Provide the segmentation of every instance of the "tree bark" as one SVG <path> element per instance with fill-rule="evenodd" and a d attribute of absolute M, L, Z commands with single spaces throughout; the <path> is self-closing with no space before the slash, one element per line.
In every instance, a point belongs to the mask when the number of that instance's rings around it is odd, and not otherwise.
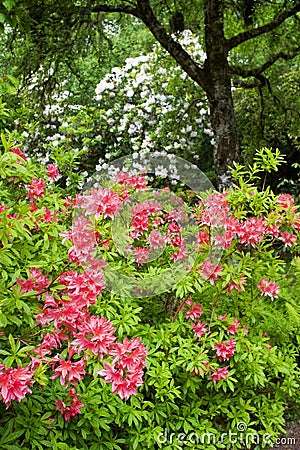
<path fill-rule="evenodd" d="M 167 31 L 159 21 L 152 9 L 150 0 L 136 0 L 136 7 L 129 6 L 121 2 L 119 6 L 111 6 L 104 4 L 97 4 L 91 11 L 102 11 L 111 12 L 116 11 L 130 14 L 142 20 L 157 40 L 170 54 L 190 77 L 206 92 L 210 106 L 211 123 L 215 138 L 214 159 L 217 188 L 222 190 L 231 186 L 230 168 L 234 161 L 239 161 L 240 155 L 237 127 L 231 90 L 231 78 L 234 73 L 246 78 L 253 75 L 261 83 L 261 76 L 264 70 L 269 67 L 279 58 L 290 59 L 299 51 L 298 45 L 293 52 L 284 53 L 280 52 L 273 55 L 259 67 L 250 69 L 229 66 L 228 57 L 230 50 L 244 42 L 274 30 L 291 17 L 296 15 L 300 10 L 300 0 L 294 0 L 293 5 L 289 7 L 285 6 L 271 21 L 265 24 L 240 33 L 228 39 L 224 36 L 224 0 L 204 0 L 205 45 L 207 58 L 204 67 L 200 66 Z"/>
<path fill-rule="evenodd" d="M 212 127 L 215 135 L 214 160 L 217 185 L 218 189 L 222 190 L 231 186 L 231 182 L 230 167 L 234 161 L 238 161 L 240 156 L 237 127 L 231 90 L 231 78 L 230 69 L 228 63 L 227 41 L 224 35 L 223 12 L 223 6 L 224 2 L 219 0 L 205 0 L 205 38 L 207 59 L 206 64 L 206 68 L 208 75 L 208 84 L 207 93 L 210 106 L 210 115 Z"/>

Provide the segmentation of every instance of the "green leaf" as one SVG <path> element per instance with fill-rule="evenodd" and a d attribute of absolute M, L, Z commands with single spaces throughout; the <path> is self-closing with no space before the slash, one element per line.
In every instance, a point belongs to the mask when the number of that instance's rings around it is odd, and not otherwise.
<path fill-rule="evenodd" d="M 19 438 L 23 433 L 24 435 L 25 430 L 18 430 L 18 431 L 11 433 L 8 434 L 8 436 L 3 436 L 1 440 L 0 439 L 0 444 L 2 445 L 7 444 L 14 441 Z"/>

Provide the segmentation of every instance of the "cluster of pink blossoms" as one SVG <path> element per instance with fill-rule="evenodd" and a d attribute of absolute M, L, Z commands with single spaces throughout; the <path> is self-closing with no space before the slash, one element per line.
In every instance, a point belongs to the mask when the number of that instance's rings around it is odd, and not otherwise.
<path fill-rule="evenodd" d="M 210 244 L 224 250 L 229 248 L 233 243 L 245 245 L 254 248 L 265 240 L 276 242 L 283 242 L 285 246 L 289 247 L 297 245 L 298 239 L 297 233 L 300 231 L 300 216 L 294 206 L 294 199 L 288 194 L 283 194 L 279 195 L 275 203 L 276 209 L 272 210 L 264 217 L 254 217 L 238 220 L 231 210 L 227 198 L 228 193 L 215 193 L 207 197 L 206 202 L 199 202 L 198 206 L 195 210 L 194 214 L 200 229 L 197 234 L 196 243 L 200 251 L 207 251 Z M 206 258 L 202 263 L 198 269 L 202 276 L 212 284 L 222 275 L 222 264 Z M 269 296 L 273 298 L 277 297 L 279 292 L 279 286 L 274 281 L 264 278 L 259 282 L 257 286 L 262 295 Z M 230 280 L 226 288 L 227 292 L 230 293 L 234 290 L 238 291 L 242 291 L 246 285 L 246 280 L 245 275 L 239 274 L 237 280 Z M 283 217 L 281 212 L 285 212 Z"/>
<path fill-rule="evenodd" d="M 60 412 L 64 417 L 67 422 L 70 421 L 71 417 L 77 416 L 81 412 L 81 408 L 85 407 L 84 406 L 84 405 L 80 400 L 79 394 L 77 394 L 75 388 L 71 387 L 68 394 L 67 395 L 65 401 L 59 400 L 56 401 L 56 410 Z"/>
<path fill-rule="evenodd" d="M 28 367 L 23 368 L 19 366 L 16 369 L 12 368 L 7 368 L 6 370 L 4 365 L 0 363 L 0 392 L 2 400 L 9 407 L 13 399 L 19 402 L 24 398 L 26 394 L 32 392 L 30 387 L 33 383 L 33 371 Z"/>
<path fill-rule="evenodd" d="M 33 267 L 29 269 L 29 277 L 25 280 L 23 280 L 16 278 L 16 282 L 19 284 L 22 293 L 25 292 L 38 291 L 36 292 L 40 293 L 46 289 L 50 283 L 50 281 L 47 276 L 44 276 L 41 269 L 37 269 Z"/>
<path fill-rule="evenodd" d="M 2 400 L 20 398 L 30 391 L 28 385 L 34 371 L 39 367 L 41 362 L 47 364 L 53 371 L 52 379 L 59 377 L 61 384 L 66 387 L 71 387 L 65 401 L 60 400 L 56 401 L 56 409 L 62 413 L 67 420 L 78 414 L 83 406 L 75 389 L 76 384 L 86 376 L 86 364 L 93 355 L 103 361 L 104 369 L 99 371 L 99 375 L 108 383 L 112 382 L 112 392 L 118 394 L 123 400 L 136 393 L 138 387 L 142 385 L 143 369 L 148 351 L 138 337 L 131 340 L 124 339 L 123 343 L 116 342 L 115 329 L 110 321 L 102 317 L 94 316 L 89 313 L 89 305 L 94 305 L 104 288 L 103 272 L 98 270 L 78 272 L 71 270 L 61 274 L 58 280 L 61 289 L 52 295 L 46 294 L 41 312 L 36 316 L 37 324 L 43 326 L 52 325 L 53 331 L 48 332 L 39 346 L 32 352 L 30 365 L 24 370 L 28 376 L 24 381 L 24 387 L 20 394 L 16 394 L 16 387 L 11 383 L 2 396 Z M 39 272 L 34 267 L 30 272 L 32 277 L 27 280 L 17 280 L 23 290 L 27 292 L 34 290 L 38 292 L 48 286 L 48 279 Z M 68 342 L 68 359 L 62 358 L 57 350 L 63 347 L 64 342 Z M 9 368 L 4 373 L 10 375 Z"/>
<path fill-rule="evenodd" d="M 181 309 L 185 309 L 186 305 L 188 308 L 185 314 L 185 318 L 192 321 L 191 327 L 193 330 L 196 337 L 200 338 L 210 330 L 207 327 L 207 323 L 197 320 L 202 316 L 203 312 L 202 305 L 194 302 L 190 299 L 187 299 L 182 306 Z M 216 357 L 221 362 L 228 360 L 234 355 L 236 348 L 235 340 L 232 338 L 227 341 L 216 343 L 212 350 L 217 352 L 211 357 Z M 209 369 L 211 373 L 208 379 L 212 379 L 214 383 L 226 378 L 229 373 L 228 370 L 228 366 L 216 368 L 210 366 L 208 362 L 204 363 L 206 373 Z M 232 323 L 227 326 L 227 334 L 231 334 L 235 335 L 240 327 L 240 323 L 235 317 Z M 220 321 L 227 319 L 227 315 L 219 317 Z M 244 329 L 247 334 L 247 330 L 245 327 Z"/>
<path fill-rule="evenodd" d="M 272 299 L 277 297 L 279 292 L 279 286 L 274 282 L 266 278 L 263 278 L 258 284 L 257 286 L 261 292 L 261 295 L 263 295 L 271 297 Z"/>
<path fill-rule="evenodd" d="M 292 209 L 294 204 L 293 198 L 288 194 L 282 194 L 278 196 L 276 203 L 281 211 L 284 210 L 293 214 L 292 219 L 287 223 L 283 223 L 283 219 L 280 213 L 275 210 L 270 212 L 267 217 L 253 217 L 242 220 L 238 220 L 230 209 L 229 203 L 227 199 L 227 192 L 223 193 L 215 193 L 207 197 L 206 203 L 200 202 L 197 209 L 196 207 L 195 213 L 200 229 L 197 236 L 197 242 L 200 248 L 205 244 L 211 243 L 223 249 L 229 248 L 233 240 L 237 238 L 240 243 L 254 247 L 268 236 L 281 240 L 287 245 L 296 244 L 297 240 L 297 236 L 294 231 L 300 231 L 300 217 L 297 213 L 296 209 Z"/>
<path fill-rule="evenodd" d="M 44 292 L 43 304 L 36 318 L 38 325 L 49 328 L 40 345 L 32 352 L 30 364 L 26 367 L 7 368 L 0 364 L 0 391 L 2 400 L 9 406 L 13 400 L 20 401 L 31 391 L 34 372 L 43 362 L 52 370 L 52 379 L 59 378 L 60 383 L 69 390 L 65 400 L 56 401 L 56 409 L 62 413 L 67 421 L 78 414 L 83 406 L 75 387 L 85 376 L 89 359 L 95 357 L 103 361 L 103 369 L 98 372 L 107 383 L 112 383 L 112 391 L 125 400 L 137 392 L 137 388 L 141 386 L 147 350 L 138 338 L 116 342 L 115 330 L 111 322 L 102 317 L 90 315 L 89 307 L 95 304 L 105 287 L 102 269 L 106 263 L 93 258 L 98 240 L 104 245 L 94 228 L 93 222 L 85 217 L 75 217 L 71 230 L 63 234 L 72 241 L 73 245 L 69 252 L 69 261 L 78 267 L 88 262 L 89 270 L 70 270 L 61 274 L 58 280 L 60 289 L 49 291 L 52 282 L 36 267 L 29 269 L 29 277 L 25 280 L 16 279 L 22 293 L 31 292 L 37 293 L 39 301 Z M 287 246 L 295 245 L 297 241 L 296 232 L 300 232 L 300 219 L 293 208 L 294 202 L 291 196 L 285 194 L 278 197 L 276 204 L 279 211 L 286 210 L 292 213 L 288 222 L 284 222 L 273 210 L 267 218 L 255 217 L 238 220 L 231 211 L 225 194 L 216 194 L 208 197 L 206 205 L 201 204 L 196 214 L 200 228 L 196 238 L 199 250 L 203 250 L 211 243 L 224 250 L 229 248 L 234 241 L 254 249 L 266 237 L 277 239 Z M 147 262 L 150 250 L 156 250 L 168 243 L 177 249 L 171 257 L 174 261 L 187 259 L 186 243 L 181 235 L 181 228 L 178 222 L 181 212 L 175 210 L 165 215 L 158 201 L 146 201 L 132 209 L 131 224 L 133 231 L 131 237 L 138 240 L 148 232 L 145 246 L 134 248 L 138 265 Z M 97 219 L 101 216 L 113 219 L 120 210 L 123 201 L 128 200 L 130 189 L 148 189 L 145 177 L 137 177 L 120 172 L 115 179 L 122 188 L 121 193 L 105 188 L 98 188 L 83 196 L 77 196 L 74 205 Z M 186 318 L 192 321 L 191 326 L 196 337 L 201 339 L 209 330 L 208 324 L 199 320 L 203 313 L 202 305 L 187 300 Z M 31 213 L 38 209 L 36 202 L 45 194 L 46 184 L 42 178 L 34 178 L 27 187 L 27 197 L 30 201 Z M 212 349 L 215 353 L 211 356 L 221 362 L 229 360 L 235 354 L 236 346 L 234 338 L 216 344 Z M 223 275 L 223 266 L 206 258 L 199 269 L 212 286 Z M 257 286 L 263 296 L 277 297 L 280 286 L 264 277 Z M 208 362 L 204 364 L 210 372 L 209 378 L 215 383 L 227 377 L 229 366 L 214 368 Z M 237 275 L 236 279 L 230 280 L 225 288 L 228 293 L 244 290 L 246 283 L 245 275 Z M 55 181 L 59 175 L 57 166 L 51 163 L 47 168 L 48 177 Z M 235 319 L 227 327 L 227 335 L 235 335 L 240 327 L 239 321 Z M 55 214 L 44 207 L 42 221 L 52 222 Z M 68 359 L 57 353 L 68 345 Z M 18 149 L 13 149 L 14 153 L 24 161 L 27 157 Z M 1 205 L 0 211 L 6 211 L 6 205 Z M 66 208 L 73 202 L 66 200 Z M 157 229 L 164 226 L 164 233 Z M 224 321 L 226 315 L 219 318 Z"/>
<path fill-rule="evenodd" d="M 115 329 L 111 322 L 102 317 L 90 315 L 89 307 L 95 304 L 105 287 L 103 273 L 104 261 L 94 257 L 98 236 L 94 229 L 93 223 L 83 216 L 74 219 L 71 230 L 63 234 L 64 238 L 68 238 L 74 243 L 69 252 L 69 259 L 71 263 L 75 262 L 77 266 L 87 263 L 89 268 L 81 271 L 70 270 L 61 274 L 57 279 L 61 289 L 48 293 L 51 283 L 47 276 L 43 275 L 41 269 L 29 268 L 29 278 L 16 280 L 22 292 L 34 292 L 45 295 L 40 313 L 36 317 L 36 324 L 49 327 L 51 331 L 45 334 L 41 343 L 32 351 L 30 364 L 26 368 L 6 369 L 1 365 L 0 379 L 1 397 L 9 406 L 12 400 L 20 401 L 30 390 L 34 372 L 44 362 L 52 371 L 51 379 L 59 378 L 61 384 L 70 390 L 64 400 L 56 400 L 56 408 L 64 417 L 66 421 L 80 413 L 83 406 L 75 385 L 86 376 L 86 364 L 90 358 L 96 357 L 102 359 L 104 369 L 98 373 L 108 383 L 112 382 L 112 391 L 125 400 L 136 393 L 138 387 L 142 385 L 143 369 L 148 351 L 137 337 L 130 340 L 124 339 L 123 343 L 116 342 Z M 113 218 L 118 211 L 122 200 L 115 191 L 100 188 L 85 196 L 77 196 L 74 206 L 84 207 L 86 214 Z M 45 181 L 36 177 L 27 188 L 27 197 L 30 201 L 32 213 L 38 209 L 35 201 L 45 195 Z M 123 177 L 122 183 L 128 186 L 144 188 L 146 183 L 138 177 Z M 48 176 L 54 180 L 58 177 L 58 170 L 54 164 L 47 167 Z M 62 358 L 58 351 L 68 344 L 68 358 Z M 44 208 L 44 222 L 53 219 L 53 215 Z"/>
<path fill-rule="evenodd" d="M 100 370 L 99 373 L 107 383 L 112 382 L 112 391 L 113 393 L 117 392 L 122 399 L 127 399 L 132 395 L 137 393 L 137 387 L 143 385 L 143 368 L 145 365 L 145 359 L 147 355 L 147 350 L 139 338 L 133 338 L 130 341 L 125 337 L 123 343 L 117 342 L 112 345 L 110 351 L 110 355 L 112 358 L 111 364 L 104 362 L 104 369 Z"/>

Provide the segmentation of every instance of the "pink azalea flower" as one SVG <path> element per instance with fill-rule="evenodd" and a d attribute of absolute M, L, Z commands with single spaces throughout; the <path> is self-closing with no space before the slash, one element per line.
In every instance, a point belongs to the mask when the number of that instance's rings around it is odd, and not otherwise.
<path fill-rule="evenodd" d="M 241 273 L 239 281 L 237 282 L 233 280 L 228 283 L 226 287 L 227 292 L 229 293 L 235 290 L 239 292 L 243 290 L 245 285 L 246 285 L 246 280 L 244 276 Z"/>
<path fill-rule="evenodd" d="M 214 264 L 212 263 L 210 259 L 207 259 L 201 264 L 200 269 L 201 270 L 203 275 L 210 281 L 210 284 L 214 284 L 214 282 L 220 275 L 221 277 L 222 268 L 223 270 L 222 265 Z"/>
<path fill-rule="evenodd" d="M 266 278 L 263 278 L 258 284 L 257 286 L 261 292 L 261 295 L 270 296 L 271 298 L 275 298 L 278 296 L 279 290 L 279 286 L 274 282 L 273 282 Z"/>
<path fill-rule="evenodd" d="M 241 243 L 249 244 L 253 247 L 262 240 L 267 230 L 266 229 L 265 221 L 261 218 L 257 217 L 253 217 L 246 220 L 242 223 L 237 231 L 237 233 Z"/>
<path fill-rule="evenodd" d="M 194 320 L 200 318 L 203 313 L 202 306 L 202 305 L 196 303 L 192 303 L 192 308 L 188 311 L 187 311 L 185 316 L 187 320 L 188 319 Z"/>
<path fill-rule="evenodd" d="M 78 352 L 85 350 L 90 350 L 93 354 L 97 355 L 101 358 L 109 353 L 111 347 L 116 338 L 114 335 L 115 329 L 111 322 L 102 317 L 96 316 L 91 316 L 90 318 L 78 326 L 79 332 L 74 334 L 75 340 L 72 341 L 72 346 L 76 348 Z"/>
<path fill-rule="evenodd" d="M 71 362 L 73 361 L 67 360 L 59 359 L 59 364 L 54 370 L 54 374 L 49 378 L 53 379 L 59 376 L 61 385 L 65 385 L 69 383 L 75 384 L 82 379 L 85 374 L 85 369 L 86 361 L 82 359 L 76 362 Z"/>
<path fill-rule="evenodd" d="M 138 232 L 142 232 L 148 230 L 150 224 L 149 221 L 147 214 L 143 213 L 144 214 L 137 215 L 133 217 L 131 221 L 131 225 L 134 229 L 134 230 Z"/>
<path fill-rule="evenodd" d="M 84 196 L 84 204 L 83 206 L 88 214 L 94 215 L 97 220 L 102 214 L 105 219 L 107 217 L 114 218 L 115 214 L 119 212 L 122 202 L 117 193 L 109 188 L 105 188 L 99 187 L 97 190 L 95 189 L 92 190 L 88 196 Z"/>
<path fill-rule="evenodd" d="M 282 208 L 286 209 L 293 206 L 294 205 L 294 201 L 293 197 L 289 194 L 280 194 L 277 199 L 276 202 L 276 204 L 282 206 Z"/>
<path fill-rule="evenodd" d="M 39 178 L 34 178 L 29 186 L 27 186 L 28 193 L 27 194 L 27 198 L 31 199 L 31 200 L 35 199 L 39 197 L 42 197 L 45 192 L 45 183 L 43 179 Z"/>
<path fill-rule="evenodd" d="M 48 211 L 46 207 L 44 207 L 44 213 L 43 222 L 46 223 L 52 223 L 55 216 L 55 213 L 49 210 Z M 56 220 L 57 222 L 57 219 Z"/>
<path fill-rule="evenodd" d="M 144 247 L 136 247 L 134 250 L 135 255 L 135 259 L 138 265 L 140 265 L 146 263 L 149 256 L 150 256 L 150 252 L 148 248 Z"/>
<path fill-rule="evenodd" d="M 216 350 L 216 356 L 219 356 L 219 361 L 223 362 L 221 361 L 227 360 L 234 355 L 235 351 L 235 342 L 233 338 L 232 337 L 229 341 L 217 343 L 213 348 L 213 350 Z"/>
<path fill-rule="evenodd" d="M 147 242 L 152 250 L 156 250 L 156 249 L 164 247 L 165 243 L 165 237 L 161 234 L 159 230 L 155 229 L 156 230 L 152 230 L 148 238 Z"/>
<path fill-rule="evenodd" d="M 104 368 L 98 372 L 100 376 L 103 376 L 106 383 L 112 382 L 112 393 L 118 393 L 121 399 L 126 399 L 133 395 L 135 395 L 137 391 L 137 387 L 143 384 L 142 378 L 143 376 L 143 366 L 145 366 L 145 359 L 147 355 L 147 351 L 143 343 L 140 343 L 139 338 L 134 338 L 129 341 L 125 338 L 123 343 L 115 343 L 110 350 L 110 355 L 115 356 L 111 365 L 105 362 L 104 364 Z"/>
<path fill-rule="evenodd" d="M 171 255 L 171 258 L 176 262 L 180 260 L 186 260 L 188 253 L 184 245 L 182 245 L 178 250 Z"/>
<path fill-rule="evenodd" d="M 198 323 L 192 324 L 192 329 L 193 327 L 194 333 L 195 335 L 201 338 L 205 333 L 208 330 L 204 327 L 208 324 L 199 322 Z"/>
<path fill-rule="evenodd" d="M 0 371 L 0 391 L 3 402 L 7 404 L 7 407 L 9 407 L 13 399 L 19 402 L 24 398 L 27 393 L 31 393 L 31 389 L 28 387 L 33 384 L 32 380 L 33 374 L 31 370 L 28 366 L 23 368 L 19 365 L 17 369 L 9 368 L 4 370 Z"/>
<path fill-rule="evenodd" d="M 70 390 L 66 398 L 66 400 L 64 403 L 62 400 L 58 400 L 55 402 L 56 408 L 56 410 L 60 412 L 64 417 L 67 422 L 70 421 L 71 417 L 77 416 L 81 412 L 81 408 L 85 405 L 78 399 L 80 399 L 79 394 L 77 394 L 74 388 L 70 388 Z"/>
<path fill-rule="evenodd" d="M 48 164 L 47 169 L 47 173 L 50 179 L 55 180 L 58 178 L 59 172 L 58 168 L 56 164 Z"/>
<path fill-rule="evenodd" d="M 235 317 L 233 324 L 230 324 L 227 328 L 227 333 L 230 334 L 234 334 L 232 335 L 236 334 L 238 329 L 240 325 L 240 323 Z"/>
<path fill-rule="evenodd" d="M 10 149 L 9 151 L 19 156 L 25 161 L 27 161 L 27 156 L 18 148 L 12 148 L 14 149 Z M 22 161 L 18 159 L 17 158 L 17 162 L 21 163 Z"/>
<path fill-rule="evenodd" d="M 141 176 L 130 175 L 121 171 L 116 175 L 116 182 L 121 185 L 125 185 L 130 188 L 141 189 L 145 189 L 148 187 L 147 184 L 145 177 Z"/>
<path fill-rule="evenodd" d="M 222 315 L 219 317 L 219 321 L 220 319 L 221 321 L 226 319 L 228 315 L 229 314 L 224 314 L 226 315 Z"/>
<path fill-rule="evenodd" d="M 154 201 L 146 200 L 143 202 L 139 203 L 136 205 L 131 209 L 131 213 L 132 217 L 143 214 L 147 215 L 151 215 L 153 214 L 161 211 L 161 207 L 158 201 Z"/>
<path fill-rule="evenodd" d="M 47 277 L 42 274 L 42 270 L 40 269 L 37 270 L 35 267 L 33 267 L 29 269 L 29 271 L 30 275 L 27 280 L 22 280 L 17 278 L 16 281 L 20 286 L 21 288 L 21 292 L 30 292 L 34 290 L 40 293 L 46 289 L 50 283 L 50 281 Z"/>
<path fill-rule="evenodd" d="M 279 239 L 283 241 L 285 244 L 286 245 L 291 247 L 291 246 L 296 244 L 297 242 L 297 235 L 292 233 L 284 232 L 283 231 L 280 235 Z"/>
<path fill-rule="evenodd" d="M 226 376 L 227 378 L 229 372 L 228 369 L 229 366 L 224 366 L 226 367 L 218 368 L 217 367 L 217 371 L 212 371 L 214 372 L 210 375 L 209 379 L 213 379 L 214 384 L 222 379 L 226 379 Z"/>

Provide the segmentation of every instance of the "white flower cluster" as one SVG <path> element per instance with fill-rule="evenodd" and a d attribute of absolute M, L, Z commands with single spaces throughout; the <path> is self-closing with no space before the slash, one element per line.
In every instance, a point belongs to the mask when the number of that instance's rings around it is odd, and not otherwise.
<path fill-rule="evenodd" d="M 214 145 L 213 134 L 209 122 L 209 109 L 205 95 L 199 88 L 161 47 L 157 43 L 151 53 L 134 58 L 128 58 L 122 68 L 116 67 L 111 70 L 96 87 L 96 98 L 102 111 L 101 119 L 105 124 L 106 132 L 111 136 L 109 148 L 109 157 L 105 156 L 106 160 L 126 153 L 142 151 L 165 150 L 169 152 L 197 158 L 203 144 L 203 136 L 207 134 L 206 144 Z M 183 46 L 199 64 L 203 64 L 206 57 L 195 36 L 189 31 L 185 31 L 180 38 L 180 42 Z"/>
<path fill-rule="evenodd" d="M 108 167 L 110 162 L 124 155 L 145 153 L 157 151 L 177 155 L 194 162 L 199 161 L 200 167 L 204 160 L 202 154 L 211 154 L 214 141 L 213 133 L 210 126 L 208 102 L 204 93 L 196 83 L 192 81 L 160 45 L 155 44 L 151 53 L 134 58 L 128 58 L 123 67 L 116 67 L 100 81 L 95 90 L 94 106 L 85 106 L 72 103 L 72 97 L 64 85 L 44 109 L 44 121 L 47 125 L 34 129 L 26 140 L 36 154 L 44 154 L 55 147 L 59 149 L 68 148 L 75 152 L 81 149 L 89 150 L 89 155 L 102 155 L 95 170 Z M 195 36 L 186 30 L 179 39 L 181 44 L 201 66 L 206 57 Z M 158 166 L 156 175 L 162 177 L 169 176 L 164 168 Z M 140 159 L 137 157 L 136 169 L 142 169 Z M 176 183 L 176 170 L 171 171 L 174 183 Z"/>

